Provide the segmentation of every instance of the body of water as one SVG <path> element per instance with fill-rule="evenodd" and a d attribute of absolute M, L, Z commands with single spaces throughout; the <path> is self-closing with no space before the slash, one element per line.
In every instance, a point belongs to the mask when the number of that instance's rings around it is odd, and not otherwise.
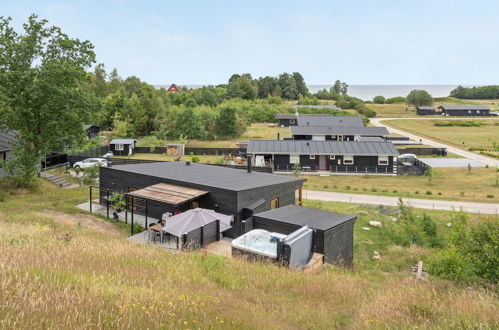
<path fill-rule="evenodd" d="M 422 89 L 427 91 L 434 97 L 444 97 L 448 96 L 452 90 L 459 85 L 350 85 L 348 89 L 348 95 L 356 97 L 365 100 L 372 100 L 376 95 L 381 95 L 387 98 L 399 96 L 406 96 L 411 90 L 418 89 Z M 329 90 L 332 85 L 307 85 L 311 93 L 315 93 L 320 90 L 325 89 Z M 186 85 L 190 88 L 198 88 L 204 85 Z M 168 88 L 170 85 L 155 85 L 156 89 L 161 87 Z"/>

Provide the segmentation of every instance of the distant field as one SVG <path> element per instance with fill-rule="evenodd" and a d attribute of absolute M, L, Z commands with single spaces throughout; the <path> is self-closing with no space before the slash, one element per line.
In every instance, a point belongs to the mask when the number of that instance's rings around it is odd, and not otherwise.
<path fill-rule="evenodd" d="M 368 104 L 367 107 L 377 112 L 377 118 L 404 118 L 419 117 L 416 112 L 414 106 L 403 104 Z M 434 106 L 437 107 L 440 105 L 452 105 L 475 104 L 487 105 L 493 110 L 499 109 L 499 100 L 495 99 L 489 100 L 464 100 L 448 97 L 442 98 L 435 98 L 434 102 Z"/>
<path fill-rule="evenodd" d="M 302 176 L 307 179 L 305 189 L 365 194 L 421 198 L 495 203 L 499 203 L 499 186 L 494 186 L 499 174 L 495 168 L 474 168 L 470 175 L 465 168 L 433 168 L 432 184 L 428 185 L 428 179 L 424 176 L 395 176 L 391 177 L 383 176 Z M 431 191 L 431 195 L 426 193 Z"/>
<path fill-rule="evenodd" d="M 448 127 L 435 126 L 434 124 L 437 120 L 433 119 L 423 120 L 391 120 L 382 122 L 389 126 L 428 138 L 452 145 L 463 149 L 467 149 L 471 147 L 478 148 L 490 148 L 495 141 L 499 145 L 499 119 L 493 119 L 481 120 L 472 118 L 454 119 L 448 120 L 459 120 L 478 121 L 486 124 L 480 127 L 462 127 L 458 126 Z"/>

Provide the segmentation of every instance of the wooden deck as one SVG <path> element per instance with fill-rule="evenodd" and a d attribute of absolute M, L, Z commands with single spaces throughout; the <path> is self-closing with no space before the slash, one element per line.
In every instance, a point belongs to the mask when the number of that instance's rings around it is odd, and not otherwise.
<path fill-rule="evenodd" d="M 210 244 L 206 246 L 203 250 L 207 252 L 215 255 L 220 256 L 231 258 L 232 254 L 231 243 L 227 240 L 223 240 L 221 241 L 217 241 Z M 318 270 L 324 263 L 324 255 L 318 253 L 314 253 L 311 260 L 308 265 L 304 268 L 303 272 L 312 272 Z"/>

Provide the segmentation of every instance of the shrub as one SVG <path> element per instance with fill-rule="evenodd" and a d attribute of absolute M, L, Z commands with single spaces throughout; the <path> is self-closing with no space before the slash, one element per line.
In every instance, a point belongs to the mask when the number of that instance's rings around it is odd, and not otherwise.
<path fill-rule="evenodd" d="M 415 194 L 419 194 L 419 191 L 415 191 Z"/>
<path fill-rule="evenodd" d="M 442 193 L 440 192 L 438 192 L 438 195 L 442 195 Z"/>
<path fill-rule="evenodd" d="M 350 186 L 346 186 L 345 188 L 346 190 L 350 190 L 352 188 Z"/>
<path fill-rule="evenodd" d="M 384 96 L 378 95 L 380 96 L 375 96 L 373 99 L 373 103 L 378 104 L 384 104 L 386 100 Z"/>
<path fill-rule="evenodd" d="M 491 194 L 489 194 L 485 197 L 490 198 L 494 198 L 495 196 Z"/>
<path fill-rule="evenodd" d="M 191 159 L 192 163 L 198 163 L 200 162 L 200 158 L 197 156 L 193 156 Z"/>
<path fill-rule="evenodd" d="M 385 104 L 403 104 L 407 102 L 406 98 L 401 96 L 396 97 L 388 98 L 385 100 Z"/>
<path fill-rule="evenodd" d="M 372 188 L 371 191 L 373 192 L 377 192 L 377 189 L 376 188 Z"/>
<path fill-rule="evenodd" d="M 398 190 L 394 190 L 391 192 L 395 193 L 398 193 Z"/>
<path fill-rule="evenodd" d="M 452 230 L 448 247 L 437 253 L 428 261 L 429 267 L 429 271 L 433 274 L 446 278 L 454 280 L 469 280 L 480 279 L 489 281 L 496 284 L 499 279 L 499 255 L 497 252 L 497 246 L 499 246 L 499 222 L 493 220 L 487 221 L 477 224 L 467 223 L 467 219 L 464 214 L 460 214 L 453 222 Z"/>
<path fill-rule="evenodd" d="M 432 195 L 432 191 L 428 191 L 430 190 L 426 191 L 426 195 Z"/>

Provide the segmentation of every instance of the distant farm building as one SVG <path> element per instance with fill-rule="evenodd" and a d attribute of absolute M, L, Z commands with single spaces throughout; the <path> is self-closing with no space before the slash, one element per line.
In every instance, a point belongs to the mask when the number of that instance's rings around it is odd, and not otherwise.
<path fill-rule="evenodd" d="M 167 92 L 174 93 L 179 93 L 180 91 L 180 90 L 177 86 L 176 84 L 171 84 L 169 88 L 168 87 Z"/>
<path fill-rule="evenodd" d="M 435 115 L 437 114 L 435 108 L 431 106 L 418 106 L 416 110 L 418 115 Z"/>
<path fill-rule="evenodd" d="M 442 105 L 437 108 L 441 110 L 441 114 L 447 116 L 490 116 L 490 108 L 486 106 L 480 105 L 462 105 L 454 106 Z"/>

